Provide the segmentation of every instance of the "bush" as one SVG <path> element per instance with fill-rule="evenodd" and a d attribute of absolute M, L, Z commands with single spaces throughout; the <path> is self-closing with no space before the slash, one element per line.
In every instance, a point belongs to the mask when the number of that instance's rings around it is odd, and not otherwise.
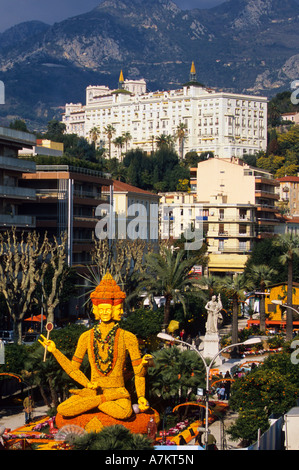
<path fill-rule="evenodd" d="M 83 436 L 76 439 L 74 443 L 74 450 L 119 450 L 123 451 L 132 450 L 152 450 L 153 448 L 150 441 L 147 437 L 140 434 L 133 434 L 128 429 L 121 425 L 115 425 L 113 426 L 108 426 L 98 433 L 88 433 Z"/>

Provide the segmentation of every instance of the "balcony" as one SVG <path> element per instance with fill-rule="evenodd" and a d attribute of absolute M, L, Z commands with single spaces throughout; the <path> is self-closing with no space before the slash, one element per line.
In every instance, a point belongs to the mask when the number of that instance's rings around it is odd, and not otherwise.
<path fill-rule="evenodd" d="M 0 226 L 5 226 L 10 227 L 14 226 L 19 227 L 24 227 L 35 228 L 36 224 L 36 220 L 35 217 L 22 215 L 10 215 L 0 214 Z"/>
<path fill-rule="evenodd" d="M 36 145 L 36 135 L 25 132 L 15 130 L 8 128 L 0 127 L 0 138 L 2 141 L 4 140 L 9 142 L 10 143 L 14 142 L 21 145 L 25 146 L 27 145 L 32 146 Z"/>
<path fill-rule="evenodd" d="M 36 193 L 35 189 L 26 188 L 20 187 L 8 186 L 0 185 L 0 197 L 7 198 L 17 199 L 28 200 L 35 200 L 36 198 Z"/>
<path fill-rule="evenodd" d="M 6 156 L 0 156 L 0 168 L 9 170 L 18 171 L 23 173 L 27 173 L 35 172 L 36 166 L 35 162 L 27 160 L 23 160 L 19 158 Z"/>

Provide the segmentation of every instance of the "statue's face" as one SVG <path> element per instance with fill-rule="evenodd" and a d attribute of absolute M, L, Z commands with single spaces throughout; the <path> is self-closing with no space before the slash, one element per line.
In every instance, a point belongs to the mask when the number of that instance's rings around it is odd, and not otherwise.
<path fill-rule="evenodd" d="M 112 317 L 112 306 L 109 304 L 100 304 L 96 306 L 95 304 L 93 307 L 93 312 L 96 320 L 100 320 L 104 322 L 107 322 L 111 321 Z"/>
<path fill-rule="evenodd" d="M 121 302 L 121 304 L 114 306 L 113 305 L 112 311 L 112 315 L 114 320 L 116 321 L 120 321 L 122 317 L 124 312 L 123 311 L 123 305 Z"/>
<path fill-rule="evenodd" d="M 216 296 L 214 294 L 212 297 L 213 302 L 214 301 L 216 300 Z"/>

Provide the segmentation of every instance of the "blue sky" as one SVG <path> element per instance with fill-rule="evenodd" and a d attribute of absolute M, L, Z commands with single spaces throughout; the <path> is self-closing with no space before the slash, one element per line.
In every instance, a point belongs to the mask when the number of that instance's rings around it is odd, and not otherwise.
<path fill-rule="evenodd" d="M 39 20 L 49 24 L 61 21 L 67 18 L 81 14 L 89 11 L 100 3 L 100 0 L 0 0 L 0 33 L 15 25 L 24 21 L 35 20 Z M 173 0 L 181 9 L 199 8 L 208 8 L 224 2 L 226 0 Z"/>

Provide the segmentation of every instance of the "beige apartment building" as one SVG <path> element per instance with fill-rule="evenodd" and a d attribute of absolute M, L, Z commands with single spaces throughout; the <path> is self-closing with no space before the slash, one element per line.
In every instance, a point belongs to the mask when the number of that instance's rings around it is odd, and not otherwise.
<path fill-rule="evenodd" d="M 202 203 L 207 210 L 205 223 L 206 227 L 206 234 L 209 246 L 209 271 L 226 272 L 224 271 L 237 272 L 242 271 L 253 245 L 256 240 L 274 236 L 275 228 L 279 223 L 276 217 L 277 210 L 275 204 L 279 198 L 274 189 L 280 184 L 274 179 L 272 174 L 266 171 L 251 167 L 238 159 L 225 160 L 221 159 L 211 159 L 199 163 L 197 173 L 197 201 Z"/>
<path fill-rule="evenodd" d="M 159 202 L 160 196 L 150 192 L 117 180 L 113 180 L 113 192 L 112 196 L 113 200 L 113 236 L 117 239 L 128 239 L 132 240 L 136 239 L 147 240 L 145 241 L 156 243 L 159 237 L 159 231 L 158 227 L 159 221 Z M 109 194 L 109 188 L 105 188 L 103 194 Z"/>
<path fill-rule="evenodd" d="M 209 273 L 229 273 L 242 272 L 254 244 L 257 240 L 274 236 L 275 228 L 279 223 L 276 217 L 276 210 L 275 203 L 280 197 L 274 192 L 278 184 L 271 174 L 265 171 L 250 167 L 241 160 L 236 159 L 228 160 L 215 158 L 199 163 L 197 169 L 197 177 L 194 186 L 196 192 L 188 193 L 167 193 L 161 194 L 160 207 L 160 233 L 162 238 L 179 238 L 186 230 L 197 231 L 207 241 L 209 258 L 208 269 Z"/>

